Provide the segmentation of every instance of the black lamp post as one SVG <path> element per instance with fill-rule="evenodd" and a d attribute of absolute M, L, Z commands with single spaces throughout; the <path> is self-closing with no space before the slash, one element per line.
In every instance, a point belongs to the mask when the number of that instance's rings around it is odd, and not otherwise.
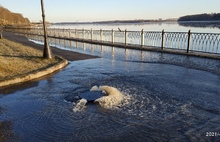
<path fill-rule="evenodd" d="M 41 4 L 42 14 L 43 23 L 44 33 L 44 49 L 43 56 L 44 58 L 48 58 L 51 59 L 52 57 L 52 53 L 47 40 L 47 33 L 45 21 L 44 6 L 44 2 L 45 1 L 41 0 Z"/>

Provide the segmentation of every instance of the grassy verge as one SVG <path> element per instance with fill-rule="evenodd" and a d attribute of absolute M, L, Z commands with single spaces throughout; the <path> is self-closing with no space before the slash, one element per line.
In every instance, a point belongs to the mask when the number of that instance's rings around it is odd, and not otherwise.
<path fill-rule="evenodd" d="M 52 66 L 60 62 L 60 60 L 56 58 L 52 59 L 46 59 L 42 58 L 43 52 L 30 47 L 22 45 L 23 44 L 16 43 L 6 39 L 0 39 L 0 81 L 2 81 L 13 78 L 18 77 L 18 76 L 34 72 L 38 70 Z"/>

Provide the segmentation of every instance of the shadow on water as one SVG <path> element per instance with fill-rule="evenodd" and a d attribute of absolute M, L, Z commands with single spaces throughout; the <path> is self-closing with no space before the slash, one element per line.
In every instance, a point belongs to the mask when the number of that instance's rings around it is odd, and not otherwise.
<path fill-rule="evenodd" d="M 50 74 L 33 80 L 27 82 L 21 83 L 16 84 L 3 87 L 0 87 L 0 98 L 2 94 L 3 95 L 11 94 L 17 91 L 21 91 L 29 88 L 36 87 L 38 86 L 40 81 L 42 80 L 46 80 L 44 79 L 48 80 L 55 74 L 59 72 L 60 71 L 56 71 L 56 72 Z"/>
<path fill-rule="evenodd" d="M 12 122 L 8 121 L 2 121 L 4 122 L 0 122 L 0 141 L 3 142 L 8 142 L 6 141 L 14 142 L 19 141 L 19 137 L 13 132 L 13 126 Z"/>
<path fill-rule="evenodd" d="M 19 84 L 9 86 L 3 87 L 0 88 L 0 93 L 3 95 L 11 94 L 17 91 L 21 91 L 26 89 L 29 88 L 33 87 L 38 86 L 39 80 L 37 81 L 31 81 Z"/>

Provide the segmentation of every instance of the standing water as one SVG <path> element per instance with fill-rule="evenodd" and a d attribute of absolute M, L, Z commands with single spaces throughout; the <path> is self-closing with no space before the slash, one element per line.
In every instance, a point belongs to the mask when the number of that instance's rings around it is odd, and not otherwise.
<path fill-rule="evenodd" d="M 54 142 L 63 141 L 95 141 L 99 142 L 108 141 L 167 141 L 220 141 L 220 91 L 219 87 L 220 81 L 220 64 L 218 60 L 205 59 L 185 56 L 141 51 L 127 50 L 115 48 L 110 48 L 99 46 L 95 48 L 85 45 L 86 49 L 81 47 L 74 50 L 81 52 L 100 55 L 103 58 L 79 61 L 70 61 L 68 66 L 60 72 L 48 77 L 30 82 L 10 87 L 0 89 L 0 141 L 20 141 L 24 142 L 35 141 L 50 141 Z M 106 107 L 101 103 L 91 103 L 84 99 L 80 99 L 80 95 L 89 91 L 95 85 L 100 86 L 106 85 L 115 88 L 123 97 L 119 104 L 110 107 Z"/>
<path fill-rule="evenodd" d="M 219 75 L 203 71 L 172 65 L 156 63 L 143 63 L 104 59 L 91 59 L 93 60 L 77 61 L 71 62 L 64 70 L 50 77 L 37 81 L 8 88 L 1 89 L 0 104 L 1 111 L 0 120 L 2 124 L 9 125 L 10 127 L 3 128 L 3 134 L 8 135 L 7 140 L 11 141 L 15 140 L 22 141 L 203 141 L 208 141 L 219 140 L 220 117 L 220 107 L 219 103 L 220 97 L 220 91 L 219 87 L 220 79 Z M 124 104 L 113 108 L 106 108 L 96 103 L 89 103 L 85 100 L 80 100 L 79 96 L 83 93 L 89 91 L 91 87 L 98 84 L 111 86 L 118 89 L 125 97 Z M 210 136 L 208 132 L 215 132 L 216 136 Z"/>

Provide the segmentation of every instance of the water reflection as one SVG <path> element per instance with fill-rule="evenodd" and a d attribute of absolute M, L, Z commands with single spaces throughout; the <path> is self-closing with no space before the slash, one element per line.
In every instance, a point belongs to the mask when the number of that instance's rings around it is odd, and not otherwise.
<path fill-rule="evenodd" d="M 208 71 L 215 73 L 220 74 L 219 64 L 220 64 L 218 60 L 208 59 L 199 58 L 190 56 L 181 55 L 177 55 L 165 53 L 158 53 L 147 51 L 143 51 L 128 49 L 113 47 L 101 46 L 97 45 L 93 45 L 93 51 L 88 50 L 92 48 L 90 44 L 86 44 L 87 50 L 82 51 L 79 46 L 78 48 L 77 46 L 77 50 L 72 50 L 78 52 L 95 55 L 100 57 L 114 60 L 118 60 L 136 62 L 155 63 L 159 63 L 172 64 L 186 67 Z"/>
<path fill-rule="evenodd" d="M 26 86 L 18 86 L 23 89 L 6 92 L 0 89 L 0 106 L 1 110 L 0 117 L 0 123 L 9 120 L 14 125 L 9 127 L 22 141 L 126 141 L 218 141 L 220 137 L 206 137 L 206 132 L 212 131 L 219 132 L 220 124 L 219 86 L 220 82 L 220 64 L 218 60 L 207 59 L 185 56 L 134 50 L 73 42 L 69 45 L 61 46 L 64 41 L 59 41 L 58 47 L 63 49 L 101 56 L 101 59 L 96 59 L 71 62 L 63 71 L 41 81 L 36 81 L 34 85 Z M 81 110 L 76 112 L 72 111 L 79 100 L 79 95 L 87 91 L 94 85 L 108 85 L 117 88 L 124 96 L 129 97 L 127 104 L 117 109 L 106 109 L 96 104 L 91 103 Z M 5 139 L 10 141 L 9 136 Z"/>
<path fill-rule="evenodd" d="M 57 45 L 56 47 L 57 47 L 64 50 L 75 51 L 77 52 L 89 54 L 113 60 L 118 60 L 135 62 L 156 63 L 160 63 L 171 64 L 185 67 L 190 68 L 202 70 L 212 72 L 218 74 L 220 74 L 220 67 L 219 69 L 220 64 L 218 60 L 211 59 L 207 59 L 190 56 L 181 55 L 157 52 L 145 51 L 129 49 L 123 48 L 98 45 L 93 44 L 76 42 L 72 41 L 72 44 L 78 46 L 71 46 L 73 47 L 67 46 L 65 47 L 61 45 Z M 35 40 L 31 40 L 37 43 L 43 43 L 41 42 L 36 42 Z M 52 41 L 50 45 L 55 45 Z"/>
<path fill-rule="evenodd" d="M 0 105 L 4 110 L 0 116 L 0 121 L 8 120 L 12 120 L 13 124 L 13 132 L 20 137 L 22 141 L 204 141 L 217 141 L 220 137 L 205 137 L 206 131 L 219 131 L 220 123 L 219 86 L 220 80 L 219 76 L 211 73 L 165 64 L 134 62 L 104 59 L 93 59 L 91 60 L 75 61 L 70 63 L 63 71 L 56 74 L 48 80 L 46 79 L 39 82 L 38 86 L 33 86 L 27 89 L 14 92 L 8 95 L 4 95 L 0 100 Z M 116 109 L 106 109 L 96 104 L 89 103 L 82 111 L 76 112 L 72 111 L 74 105 L 79 99 L 79 94 L 88 91 L 93 85 L 107 85 L 115 87 L 125 96 L 131 96 L 127 105 Z M 71 102 L 67 101 L 69 98 Z"/>
<path fill-rule="evenodd" d="M 213 29 L 217 29 L 218 28 L 219 30 L 220 26 L 220 21 L 193 21 L 189 22 L 191 21 L 187 21 L 185 22 L 178 22 L 179 25 L 187 27 L 197 27 L 208 28 L 206 29 L 210 28 Z"/>

